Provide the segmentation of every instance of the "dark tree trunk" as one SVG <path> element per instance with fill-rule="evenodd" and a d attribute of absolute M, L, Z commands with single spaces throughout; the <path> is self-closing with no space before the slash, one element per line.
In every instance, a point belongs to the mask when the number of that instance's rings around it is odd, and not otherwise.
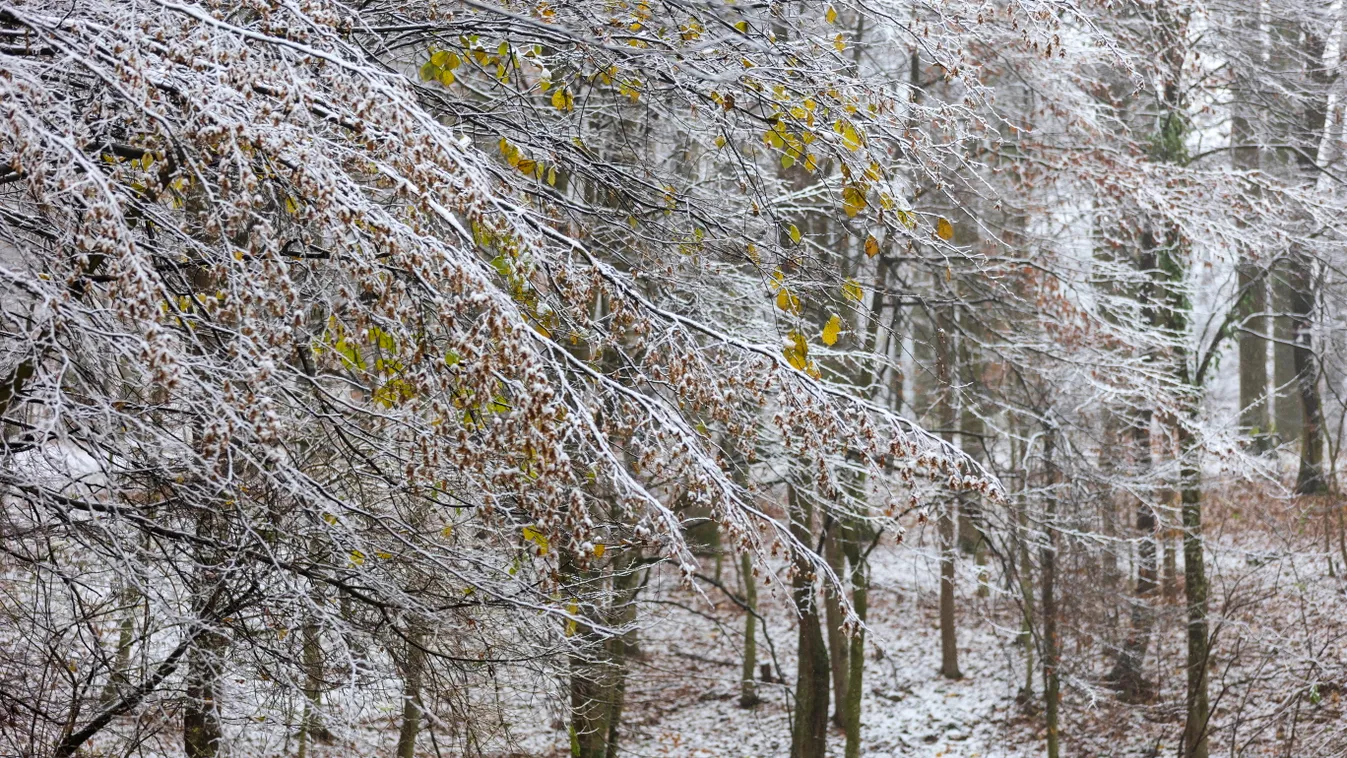
<path fill-rule="evenodd" d="M 792 582 L 794 602 L 799 619 L 798 636 L 798 657 L 793 730 L 790 758 L 825 758 L 828 726 L 829 678 L 829 657 L 823 634 L 814 583 L 814 569 L 802 551 L 797 548 L 795 558 L 795 574 Z M 791 486 L 788 493 L 792 535 L 800 544 L 806 546 L 811 543 L 812 505 L 802 502 Z"/>
<path fill-rule="evenodd" d="M 1180 429 L 1180 437 L 1184 458 L 1181 468 L 1181 514 L 1184 531 L 1183 539 L 1185 590 L 1187 605 L 1187 714 L 1184 733 L 1184 758 L 1208 758 L 1208 733 L 1210 713 L 1207 675 L 1210 653 L 1207 588 L 1201 514 L 1201 483 L 1196 442 L 1188 431 Z"/>
<path fill-rule="evenodd" d="M 1048 493 L 1045 499 L 1045 524 L 1046 538 L 1040 557 L 1041 568 L 1043 627 L 1043 674 L 1045 693 L 1045 712 L 1048 758 L 1059 758 L 1059 723 L 1060 687 L 1058 670 L 1059 664 L 1059 649 L 1057 623 L 1057 600 L 1055 592 L 1057 535 L 1055 522 L 1058 498 L 1053 490 L 1057 479 L 1055 466 L 1053 462 L 1054 444 L 1053 438 L 1050 432 L 1047 438 L 1045 454 Z"/>
<path fill-rule="evenodd" d="M 940 555 L 940 583 L 939 608 L 941 647 L 941 675 L 950 679 L 963 678 L 958 665 L 957 639 L 955 609 L 955 579 L 958 513 L 956 497 L 950 495 L 945 498 L 944 506 L 937 523 Z M 954 398 L 954 386 L 951 375 L 951 360 L 953 353 L 948 327 L 952 326 L 952 319 L 945 315 L 936 326 L 936 366 L 939 389 L 938 409 L 943 439 L 952 444 L 956 421 Z"/>

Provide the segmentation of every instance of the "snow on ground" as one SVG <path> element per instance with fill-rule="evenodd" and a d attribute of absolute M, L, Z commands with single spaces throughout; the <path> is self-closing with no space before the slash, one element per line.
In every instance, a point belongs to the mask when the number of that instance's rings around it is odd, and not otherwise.
<path fill-rule="evenodd" d="M 1219 732 L 1212 755 L 1347 757 L 1347 727 L 1341 703 L 1342 685 L 1347 683 L 1347 606 L 1341 581 L 1327 576 L 1324 556 L 1314 553 L 1313 530 L 1284 523 L 1263 511 L 1256 518 L 1213 507 L 1211 558 L 1212 610 L 1220 630 L 1211 688 Z M 940 677 L 935 558 L 930 535 L 913 534 L 907 545 L 885 545 L 874 553 L 863 720 L 865 757 L 1012 758 L 1045 754 L 1041 709 L 1041 673 L 1035 672 L 1036 699 L 1026 706 L 1015 699 L 1025 677 L 1025 656 L 1015 640 L 1020 618 L 1010 598 L 994 587 L 986 598 L 977 597 L 974 566 L 964 566 L 959 577 L 959 647 L 963 680 L 949 681 Z M 759 683 L 764 702 L 752 710 L 737 707 L 743 613 L 710 585 L 702 597 L 664 576 L 648 594 L 650 626 L 641 633 L 642 658 L 632 673 L 622 755 L 736 758 L 777 758 L 789 752 L 789 686 Z M 1184 672 L 1183 606 L 1174 602 L 1161 606 L 1145 672 L 1159 687 L 1149 703 L 1124 706 L 1102 682 L 1112 660 L 1105 646 L 1083 630 L 1069 604 L 1064 610 L 1063 756 L 1139 757 L 1173 754 L 1182 731 Z M 788 683 L 795 679 L 795 627 L 781 592 L 760 590 L 770 646 L 759 629 L 759 662 L 775 658 Z M 552 735 L 534 734 L 526 741 L 531 755 L 566 756 L 565 732 L 555 723 Z M 829 738 L 829 755 L 842 756 L 845 735 L 834 727 Z M 732 565 L 725 563 L 722 578 L 727 588 L 739 587 Z M 1285 736 L 1295 729 L 1297 750 L 1286 753 Z"/>

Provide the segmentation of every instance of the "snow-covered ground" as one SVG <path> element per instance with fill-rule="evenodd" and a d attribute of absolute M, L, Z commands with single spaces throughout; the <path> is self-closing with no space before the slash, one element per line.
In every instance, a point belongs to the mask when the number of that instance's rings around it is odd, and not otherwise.
<path fill-rule="evenodd" d="M 1218 645 L 1210 679 L 1216 726 L 1212 756 L 1347 756 L 1347 731 L 1342 698 L 1347 679 L 1347 604 L 1342 580 L 1328 576 L 1325 555 L 1314 551 L 1315 526 L 1276 500 L 1243 510 L 1212 504 L 1208 524 L 1213 613 Z M 1016 642 L 1020 616 L 1009 595 L 994 587 L 987 597 L 977 597 L 975 567 L 966 565 L 960 577 L 959 651 L 963 679 L 953 682 L 940 677 L 935 565 L 930 535 L 912 534 L 905 545 L 885 545 L 874 552 L 863 710 L 864 756 L 931 756 L 1001 758 L 1045 755 L 1040 673 L 1034 675 L 1035 700 L 1025 705 L 1015 700 L 1025 678 L 1025 654 Z M 752 710 L 737 707 L 743 614 L 712 586 L 702 596 L 667 579 L 650 589 L 648 617 L 654 619 L 641 635 L 642 656 L 632 673 L 622 743 L 622 755 L 769 758 L 789 755 L 789 686 L 759 683 L 763 702 Z M 1171 756 L 1183 729 L 1184 644 L 1181 603 L 1162 605 L 1146 663 L 1146 675 L 1158 685 L 1154 697 L 1145 704 L 1124 705 L 1102 681 L 1113 659 L 1068 604 L 1063 613 L 1063 756 Z M 761 602 L 771 646 L 759 635 L 759 662 L 775 657 L 789 684 L 795 676 L 795 628 L 783 595 L 766 591 Z M 526 755 L 566 756 L 566 734 L 554 720 L 551 730 L 525 736 Z M 829 755 L 842 756 L 845 735 L 835 727 L 829 737 Z M 737 578 L 728 562 L 722 571 L 725 585 L 736 588 Z M 1297 746 L 1288 753 L 1286 739 L 1294 730 Z M 1078 589 L 1089 574 L 1069 578 Z"/>

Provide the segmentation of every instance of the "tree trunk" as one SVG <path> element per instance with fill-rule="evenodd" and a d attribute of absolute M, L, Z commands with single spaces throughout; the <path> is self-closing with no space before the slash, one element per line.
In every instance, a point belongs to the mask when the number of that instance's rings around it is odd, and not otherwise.
<path fill-rule="evenodd" d="M 193 603 L 193 613 L 196 623 L 206 627 L 188 652 L 183 711 L 183 730 L 184 748 L 187 758 L 214 758 L 218 754 L 222 735 L 218 703 L 221 679 L 221 660 L 226 642 L 224 635 L 211 628 L 217 624 L 216 609 L 219 598 L 220 568 L 221 558 L 213 547 L 205 546 L 218 540 L 222 516 L 212 511 L 198 517 L 196 525 L 197 533 L 203 540 L 203 545 L 198 551 L 198 564 Z"/>
<path fill-rule="evenodd" d="M 755 630 L 757 606 L 756 583 L 750 554 L 746 552 L 741 555 L 741 568 L 746 609 L 745 618 L 745 632 L 742 673 L 741 678 L 739 704 L 741 708 L 751 708 L 760 702 L 757 692 L 755 680 L 756 664 L 756 645 Z"/>
<path fill-rule="evenodd" d="M 1051 489 L 1056 483 L 1056 470 L 1053 462 L 1054 442 L 1050 432 L 1045 447 L 1045 455 L 1048 491 L 1045 501 L 1045 523 L 1046 539 L 1041 551 L 1041 569 L 1043 621 L 1043 674 L 1045 693 L 1045 711 L 1048 758 L 1059 758 L 1059 720 L 1060 688 L 1058 671 L 1059 661 L 1059 650 L 1057 624 L 1057 599 L 1055 593 L 1056 565 L 1056 493 Z"/>
<path fill-rule="evenodd" d="M 1241 430 L 1250 436 L 1257 451 L 1270 449 L 1267 394 L 1268 388 L 1267 359 L 1267 317 L 1263 314 L 1267 309 L 1266 281 L 1250 263 L 1241 263 L 1238 269 L 1238 283 L 1241 294 L 1239 304 L 1242 325 L 1238 335 L 1240 415 Z"/>
<path fill-rule="evenodd" d="M 1255 449 L 1261 452 L 1270 448 L 1269 427 L 1267 352 L 1268 344 L 1267 281 L 1251 258 L 1252 250 L 1241 249 L 1237 272 L 1239 292 L 1238 306 L 1240 319 L 1238 336 L 1240 423 L 1242 431 L 1251 437 Z M 1253 72 L 1238 66 L 1236 72 L 1231 124 L 1232 168 L 1240 172 L 1256 171 L 1260 166 L 1260 153 L 1249 117 L 1255 106 L 1251 101 L 1254 94 Z M 1237 27 L 1254 37 L 1259 36 L 1257 10 L 1235 10 Z M 1236 223 L 1243 227 L 1243 215 L 1236 214 Z"/>
<path fill-rule="evenodd" d="M 1207 674 L 1210 654 L 1208 628 L 1208 604 L 1201 516 L 1201 483 L 1196 441 L 1186 429 L 1180 429 L 1180 437 L 1184 458 L 1181 467 L 1181 512 L 1183 527 L 1184 576 L 1187 607 L 1187 710 L 1184 734 L 1184 758 L 1208 758 L 1208 729 L 1210 716 Z"/>
<path fill-rule="evenodd" d="M 1274 380 L 1278 389 L 1274 402 L 1274 421 L 1276 434 L 1282 442 L 1297 439 L 1302 433 L 1302 400 L 1299 390 L 1296 368 L 1295 330 L 1293 320 L 1289 314 L 1294 310 L 1294 295 L 1293 286 L 1284 271 L 1273 274 L 1271 288 L 1275 315 L 1273 319 L 1274 353 Z"/>
<path fill-rule="evenodd" d="M 814 585 L 814 570 L 801 549 L 797 548 L 795 558 L 795 574 L 792 581 L 794 602 L 799 619 L 797 676 L 791 752 L 791 758 L 825 758 L 828 726 L 829 664 L 828 652 L 821 628 Z M 803 546 L 810 545 L 812 505 L 802 502 L 791 485 L 788 492 L 792 536 Z"/>
<path fill-rule="evenodd" d="M 129 666 L 135 631 L 135 615 L 140 599 L 140 593 L 132 583 L 126 581 L 118 593 L 124 605 L 119 630 L 117 648 L 109 678 L 99 699 L 100 706 L 107 706 L 117 701 L 130 686 Z"/>
<path fill-rule="evenodd" d="M 846 692 L 845 722 L 843 726 L 846 732 L 845 758 L 859 758 L 861 742 L 861 717 L 865 652 L 865 623 L 868 607 L 869 575 L 867 561 L 862 554 L 860 540 L 868 529 L 852 528 L 846 543 L 846 555 L 851 567 L 850 576 L 852 587 L 852 605 L 861 624 L 850 641 L 848 652 L 848 686 Z"/>
<path fill-rule="evenodd" d="M 302 630 L 302 655 L 306 681 L 304 691 L 305 701 L 303 707 L 298 742 L 298 758 L 306 758 L 309 740 L 326 742 L 330 737 L 319 716 L 322 698 L 323 668 L 320 633 L 316 620 L 311 617 L 306 622 Z"/>
<path fill-rule="evenodd" d="M 1143 672 L 1144 662 L 1154 623 L 1154 613 L 1150 604 L 1157 588 L 1157 522 L 1153 505 L 1149 497 L 1143 497 L 1136 505 L 1136 529 L 1139 542 L 1136 592 L 1131 605 L 1131 628 L 1113 669 L 1108 678 L 1119 687 L 1124 702 L 1141 702 L 1148 696 L 1148 687 Z M 1150 429 L 1152 413 L 1143 410 L 1130 428 L 1135 458 L 1135 474 L 1139 477 L 1147 476 L 1152 468 Z"/>
<path fill-rule="evenodd" d="M 423 632 L 420 622 L 413 621 L 407 633 L 407 648 L 404 674 L 403 711 L 400 731 L 395 753 L 397 758 L 414 758 L 416 740 L 419 732 L 423 709 L 422 688 L 425 660 L 425 652 L 423 648 Z"/>
<path fill-rule="evenodd" d="M 610 668 L 610 712 L 607 718 L 608 726 L 606 755 L 617 756 L 625 696 L 629 661 L 637 651 L 635 622 L 637 610 L 635 600 L 639 585 L 640 572 L 636 568 L 639 557 L 638 550 L 623 550 L 614 563 L 613 591 L 614 597 L 610 621 L 613 628 L 623 630 L 621 634 L 608 641 Z"/>
<path fill-rule="evenodd" d="M 1293 357 L 1302 412 L 1301 447 L 1296 493 L 1302 495 L 1320 495 L 1328 490 L 1323 471 L 1323 436 L 1322 409 L 1318 387 L 1319 371 L 1313 347 L 1313 321 L 1315 308 L 1316 292 L 1313 264 L 1304 254 L 1295 254 L 1293 258 L 1291 317 L 1294 341 Z"/>
<path fill-rule="evenodd" d="M 834 715 L 833 720 L 836 725 L 845 728 L 849 667 L 848 638 L 842 627 L 843 622 L 842 603 L 838 595 L 839 589 L 829 584 L 825 584 L 825 614 L 833 690 Z M 835 524 L 829 531 L 824 543 L 825 557 L 830 568 L 839 579 L 844 575 L 844 560 L 841 527 Z"/>
<path fill-rule="evenodd" d="M 938 520 L 940 582 L 939 609 L 941 640 L 941 675 L 950 679 L 962 678 L 958 663 L 955 605 L 955 564 L 957 548 L 956 532 L 958 523 L 956 499 L 951 495 L 944 499 L 944 506 Z M 952 445 L 956 417 L 953 397 L 954 387 L 951 378 L 951 336 L 946 328 L 953 320 L 945 316 L 936 326 L 936 369 L 938 382 L 938 409 L 943 439 Z"/>

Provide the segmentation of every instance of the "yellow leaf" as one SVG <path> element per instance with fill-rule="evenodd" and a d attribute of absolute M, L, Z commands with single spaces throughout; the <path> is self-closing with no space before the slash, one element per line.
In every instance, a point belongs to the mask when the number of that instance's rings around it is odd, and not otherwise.
<path fill-rule="evenodd" d="M 831 24 L 836 22 L 838 15 L 835 7 L 829 6 L 826 11 L 825 16 L 827 22 Z"/>
<path fill-rule="evenodd" d="M 448 538 L 452 536 L 453 532 L 453 525 L 446 525 L 441 531 L 442 537 Z"/>
<path fill-rule="evenodd" d="M 734 28 L 742 34 L 746 34 L 748 30 L 748 21 L 740 21 L 734 24 Z"/>
<path fill-rule="evenodd" d="M 444 86 L 452 85 L 455 81 L 455 77 L 454 72 L 446 68 L 439 71 L 438 81 Z"/>
<path fill-rule="evenodd" d="M 807 340 L 803 334 L 792 330 L 788 335 L 787 343 L 783 353 L 789 364 L 794 368 L 800 370 L 805 369 L 809 362 L 807 357 L 808 349 Z"/>
<path fill-rule="evenodd" d="M 835 49 L 839 52 L 845 51 L 846 47 L 844 40 L 843 35 L 839 33 L 834 39 L 833 45 Z"/>
<path fill-rule="evenodd" d="M 569 111 L 573 110 L 573 96 L 568 88 L 559 88 L 551 95 L 551 103 L 555 109 L 565 111 Z"/>
<path fill-rule="evenodd" d="M 825 345 L 830 346 L 834 345 L 837 341 L 841 331 L 841 321 L 838 315 L 833 314 L 825 326 L 822 332 L 822 340 Z"/>
<path fill-rule="evenodd" d="M 365 562 L 365 555 L 360 550 L 353 550 L 349 556 L 350 563 L 356 566 L 362 566 Z"/>
<path fill-rule="evenodd" d="M 850 151 L 854 152 L 860 148 L 861 144 L 861 138 L 854 126 L 847 122 L 838 119 L 834 126 L 834 131 L 842 137 L 844 147 Z"/>
<path fill-rule="evenodd" d="M 954 230 L 950 221 L 943 217 L 939 217 L 936 226 L 936 232 L 940 239 L 947 241 L 951 240 L 954 234 Z"/>
<path fill-rule="evenodd" d="M 801 304 L 799 298 L 784 287 L 778 291 L 776 298 L 776 306 L 783 311 L 797 315 L 801 313 Z"/>
<path fill-rule="evenodd" d="M 726 140 L 724 136 L 717 136 L 715 140 L 715 144 L 717 148 L 722 148 L 726 145 Z"/>
<path fill-rule="evenodd" d="M 377 557 L 383 560 L 387 560 L 393 558 L 392 554 L 386 551 L 380 551 L 376 553 Z"/>
<path fill-rule="evenodd" d="M 602 558 L 604 554 L 606 549 L 604 544 L 600 543 L 595 544 L 593 551 L 596 558 Z"/>
<path fill-rule="evenodd" d="M 795 158 L 788 153 L 781 156 L 781 165 L 783 169 L 790 169 L 795 163 Z"/>
<path fill-rule="evenodd" d="M 550 185 L 555 186 L 557 178 L 555 166 L 553 166 L 548 168 L 546 178 L 547 183 Z"/>
<path fill-rule="evenodd" d="M 800 231 L 796 225 L 793 224 L 789 227 L 788 232 L 789 236 L 793 243 L 798 244 L 800 243 L 802 236 Z"/>
<path fill-rule="evenodd" d="M 879 253 L 879 244 L 875 237 L 869 234 L 866 239 L 864 246 L 864 250 L 867 257 L 873 257 Z"/>
<path fill-rule="evenodd" d="M 862 302 L 864 295 L 864 291 L 861 285 L 855 279 L 846 279 L 842 287 L 844 298 L 850 301 L 857 302 Z"/>
<path fill-rule="evenodd" d="M 329 513 L 323 513 L 323 520 L 330 525 L 334 525 L 338 523 L 339 519 L 336 515 Z"/>
<path fill-rule="evenodd" d="M 849 218 L 853 218 L 866 208 L 868 204 L 865 191 L 854 185 L 848 185 L 843 188 L 842 194 L 844 206 L 844 210 Z"/>
<path fill-rule="evenodd" d="M 538 548 L 538 554 L 541 556 L 546 555 L 550 544 L 548 538 L 539 530 L 530 526 L 525 526 L 522 531 L 522 536 L 527 540 L 534 543 Z"/>
<path fill-rule="evenodd" d="M 440 67 L 445 67 L 449 62 L 449 56 L 452 54 L 448 51 L 441 50 L 433 53 L 430 58 L 430 62 L 435 66 Z"/>

